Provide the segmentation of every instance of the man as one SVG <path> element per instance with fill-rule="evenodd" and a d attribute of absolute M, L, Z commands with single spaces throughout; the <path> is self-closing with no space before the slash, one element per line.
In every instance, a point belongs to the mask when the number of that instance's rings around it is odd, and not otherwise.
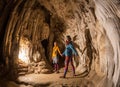
<path fill-rule="evenodd" d="M 75 68 L 73 64 L 73 61 L 72 56 L 75 55 L 77 56 L 78 55 L 72 44 L 71 37 L 70 36 L 66 36 L 66 40 L 67 38 L 66 42 L 66 46 L 65 50 L 62 55 L 63 56 L 65 56 L 65 62 L 64 75 L 59 78 L 65 78 L 68 70 L 69 61 L 71 64 L 73 72 L 73 76 L 75 76 Z"/>

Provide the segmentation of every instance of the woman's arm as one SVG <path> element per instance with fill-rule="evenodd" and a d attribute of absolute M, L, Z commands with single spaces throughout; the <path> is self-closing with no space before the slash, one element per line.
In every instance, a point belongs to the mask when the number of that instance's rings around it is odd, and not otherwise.
<path fill-rule="evenodd" d="M 59 53 L 62 57 L 62 54 L 60 50 L 59 51 L 59 47 L 57 47 L 58 54 Z"/>
<path fill-rule="evenodd" d="M 74 47 L 71 45 L 70 48 L 71 48 L 74 55 L 77 56 L 78 56 L 78 54 Z"/>

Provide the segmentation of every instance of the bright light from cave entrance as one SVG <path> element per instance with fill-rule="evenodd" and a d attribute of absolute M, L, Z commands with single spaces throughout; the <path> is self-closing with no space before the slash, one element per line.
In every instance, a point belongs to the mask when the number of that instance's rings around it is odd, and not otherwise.
<path fill-rule="evenodd" d="M 29 63 L 28 50 L 23 48 L 21 48 L 19 52 L 19 59 L 24 62 L 28 64 Z"/>
<path fill-rule="evenodd" d="M 29 42 L 23 39 L 22 38 L 20 42 L 19 53 L 18 58 L 23 62 L 27 64 L 30 62 L 29 57 L 29 48 L 30 50 L 29 46 Z"/>

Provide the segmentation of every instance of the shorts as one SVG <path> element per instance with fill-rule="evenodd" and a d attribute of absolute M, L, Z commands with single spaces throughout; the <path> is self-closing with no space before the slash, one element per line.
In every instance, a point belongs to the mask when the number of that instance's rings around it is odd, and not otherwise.
<path fill-rule="evenodd" d="M 53 64 L 58 63 L 58 57 L 54 57 L 53 60 Z"/>

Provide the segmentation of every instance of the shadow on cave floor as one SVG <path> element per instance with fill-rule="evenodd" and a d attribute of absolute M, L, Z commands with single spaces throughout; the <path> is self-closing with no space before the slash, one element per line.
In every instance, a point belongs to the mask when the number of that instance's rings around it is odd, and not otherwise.
<path fill-rule="evenodd" d="M 93 71 L 89 72 L 91 73 L 89 74 L 86 72 L 79 74 L 76 73 L 77 76 L 73 77 L 72 74 L 72 70 L 70 67 L 68 72 L 66 78 L 62 79 L 63 78 L 58 78 L 63 75 L 64 69 L 62 69 L 64 68 L 60 69 L 60 73 L 44 74 L 30 74 L 23 76 L 18 77 L 18 80 L 17 78 L 16 82 L 9 81 L 9 82 L 2 80 L 2 83 L 4 82 L 6 84 L 2 84 L 3 85 L 1 86 L 1 84 L 0 83 L 0 87 L 91 87 L 96 87 L 96 83 L 97 85 L 101 80 L 102 78 L 96 75 L 97 74 Z M 1 80 L 0 82 L 1 83 Z"/>
<path fill-rule="evenodd" d="M 66 78 L 65 79 L 59 78 L 59 77 L 63 75 L 64 71 L 64 68 L 62 68 L 58 71 L 60 71 L 60 73 L 44 74 L 29 74 L 21 76 L 19 76 L 15 82 L 11 81 L 10 81 L 3 79 L 1 80 L 0 78 L 0 87 L 96 87 L 96 83 L 97 84 L 104 78 L 102 77 L 96 76 L 98 75 L 94 72 L 96 71 L 92 71 L 89 73 L 86 71 L 82 73 L 80 73 L 80 74 L 76 72 L 76 76 L 74 78 L 72 75 L 72 67 L 69 66 L 69 67 Z"/>

